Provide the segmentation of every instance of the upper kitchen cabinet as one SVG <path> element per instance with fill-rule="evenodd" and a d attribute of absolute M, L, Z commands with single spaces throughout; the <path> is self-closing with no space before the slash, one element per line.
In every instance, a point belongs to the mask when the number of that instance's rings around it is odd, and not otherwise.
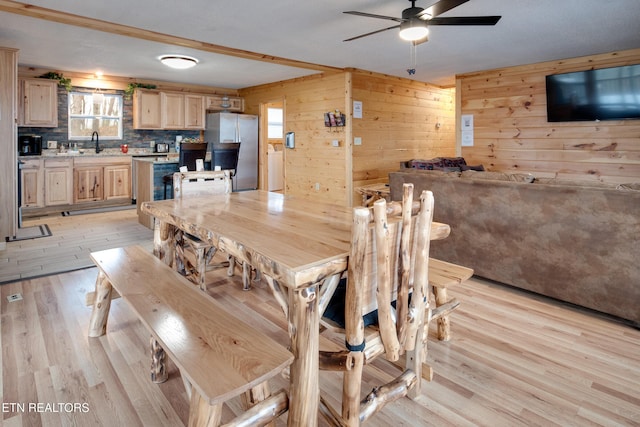
<path fill-rule="evenodd" d="M 57 92 L 58 82 L 55 80 L 43 79 L 20 79 L 19 85 L 20 97 L 19 95 L 18 126 L 41 127 L 58 127 L 58 101 Z"/>
<path fill-rule="evenodd" d="M 205 128 L 205 117 L 206 113 L 205 108 L 205 98 L 203 95 L 191 94 L 185 94 L 185 129 L 195 129 L 200 130 Z"/>
<path fill-rule="evenodd" d="M 160 91 L 154 91 L 137 89 L 134 96 L 134 129 L 160 129 L 183 130 L 203 130 L 205 126 L 205 95 L 200 94 Z"/>
<path fill-rule="evenodd" d="M 139 129 L 162 129 L 162 110 L 161 93 L 159 92 L 143 90 L 136 90 L 133 99 L 133 113 L 134 128 Z"/>
<path fill-rule="evenodd" d="M 231 97 L 215 95 L 211 95 L 206 97 L 206 111 L 224 111 L 241 113 L 244 112 L 244 99 L 239 97 Z"/>
<path fill-rule="evenodd" d="M 184 95 L 181 93 L 175 93 L 161 92 L 162 106 L 162 127 L 166 129 L 185 129 L 185 106 Z"/>

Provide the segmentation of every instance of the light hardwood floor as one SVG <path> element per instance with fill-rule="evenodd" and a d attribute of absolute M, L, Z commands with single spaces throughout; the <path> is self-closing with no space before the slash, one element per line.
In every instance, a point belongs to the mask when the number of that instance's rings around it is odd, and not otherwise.
<path fill-rule="evenodd" d="M 449 292 L 463 303 L 452 316 L 453 339 L 449 342 L 429 341 L 429 360 L 435 372 L 434 381 L 423 383 L 423 395 L 416 401 L 402 399 L 389 405 L 367 425 L 376 426 L 640 426 L 640 331 L 592 313 L 475 278 Z M 90 268 L 67 273 L 0 285 L 2 384 L 2 426 L 184 426 L 188 415 L 188 403 L 182 382 L 174 365 L 169 363 L 170 381 L 157 385 L 149 381 L 148 333 L 128 308 L 118 300 L 113 302 L 107 336 L 90 339 L 86 336 L 91 309 L 84 305 L 85 293 L 93 289 L 97 270 Z M 265 286 L 259 283 L 249 292 L 241 291 L 240 274 L 229 280 L 223 272 L 208 275 L 208 291 L 246 321 L 283 343 L 287 342 L 286 320 Z M 338 374 L 322 372 L 320 385 L 323 395 L 335 404 L 340 395 L 340 380 Z M 366 381 L 379 385 L 397 371 L 385 362 L 366 368 Z M 240 410 L 239 402 L 232 401 L 222 418 Z M 286 380 L 280 378 L 271 385 L 274 390 L 287 385 Z M 22 300 L 8 303 L 7 296 L 21 292 Z M 284 418 L 277 425 L 285 425 Z"/>
<path fill-rule="evenodd" d="M 23 220 L 23 227 L 27 227 L 45 224 L 49 226 L 53 236 L 7 243 L 7 249 L 0 252 L 0 283 L 56 273 L 91 266 L 89 252 L 143 242 L 147 247 L 152 248 L 153 231 L 138 223 L 135 208 L 118 211 L 69 216 L 53 215 Z"/>

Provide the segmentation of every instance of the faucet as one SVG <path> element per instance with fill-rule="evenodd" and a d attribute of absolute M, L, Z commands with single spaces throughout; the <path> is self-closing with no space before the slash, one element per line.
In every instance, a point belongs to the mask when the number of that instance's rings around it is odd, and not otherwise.
<path fill-rule="evenodd" d="M 92 143 L 94 140 L 94 135 L 95 137 L 95 151 L 96 153 L 100 153 L 103 149 L 104 148 L 100 148 L 99 143 L 99 135 L 97 131 L 92 132 L 91 141 Z"/>

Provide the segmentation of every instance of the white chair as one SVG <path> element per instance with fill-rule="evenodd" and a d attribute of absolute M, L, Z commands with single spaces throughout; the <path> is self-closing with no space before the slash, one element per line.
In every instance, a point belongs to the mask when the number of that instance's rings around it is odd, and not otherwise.
<path fill-rule="evenodd" d="M 205 276 L 207 268 L 216 252 L 217 248 L 183 231 L 178 231 L 176 237 L 176 248 L 175 259 L 178 271 L 185 275 L 188 279 L 197 285 L 206 292 Z M 231 192 L 230 170 L 217 171 L 177 172 L 173 174 L 174 195 L 176 199 L 187 197 L 200 197 L 210 195 L 227 194 Z M 227 266 L 222 264 L 217 267 Z"/>

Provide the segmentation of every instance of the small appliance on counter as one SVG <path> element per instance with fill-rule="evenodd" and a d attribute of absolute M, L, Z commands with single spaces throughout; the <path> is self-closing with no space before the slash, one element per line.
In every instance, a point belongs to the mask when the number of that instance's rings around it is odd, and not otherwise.
<path fill-rule="evenodd" d="M 165 143 L 156 143 L 155 146 L 155 152 L 160 153 L 168 153 L 169 151 L 169 144 Z"/>
<path fill-rule="evenodd" d="M 42 151 L 42 137 L 35 135 L 22 135 L 18 137 L 18 150 L 20 156 L 41 155 Z"/>

